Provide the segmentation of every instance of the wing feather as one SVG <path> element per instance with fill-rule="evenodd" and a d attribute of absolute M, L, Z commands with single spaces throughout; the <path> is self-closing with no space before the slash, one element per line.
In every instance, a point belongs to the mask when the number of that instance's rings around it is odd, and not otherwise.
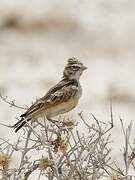
<path fill-rule="evenodd" d="M 31 117 L 37 114 L 38 114 L 44 110 L 45 110 L 53 106 L 56 106 L 60 104 L 61 103 L 66 102 L 76 94 L 78 90 L 78 85 L 76 81 L 62 81 L 59 83 L 51 89 L 48 92 L 45 96 L 37 100 L 25 113 L 20 116 L 26 118 L 31 116 Z"/>

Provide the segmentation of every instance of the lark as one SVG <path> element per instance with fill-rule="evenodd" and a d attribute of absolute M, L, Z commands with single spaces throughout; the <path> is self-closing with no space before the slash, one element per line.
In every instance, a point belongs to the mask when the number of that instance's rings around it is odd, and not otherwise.
<path fill-rule="evenodd" d="M 37 119 L 41 117 L 46 117 L 46 119 L 54 123 L 57 122 L 51 118 L 70 111 L 74 108 L 75 108 L 82 94 L 82 88 L 79 81 L 80 77 L 85 69 L 87 69 L 87 67 L 83 65 L 84 64 L 77 59 L 78 58 L 73 57 L 69 58 L 67 63 L 64 69 L 63 74 L 62 80 L 48 91 L 43 97 L 39 99 L 33 104 L 29 107 L 27 111 L 20 116 L 22 118 L 17 123 L 13 125 L 13 127 L 15 129 L 15 133 L 16 132 L 26 125 L 27 123 L 28 122 L 34 119 Z"/>

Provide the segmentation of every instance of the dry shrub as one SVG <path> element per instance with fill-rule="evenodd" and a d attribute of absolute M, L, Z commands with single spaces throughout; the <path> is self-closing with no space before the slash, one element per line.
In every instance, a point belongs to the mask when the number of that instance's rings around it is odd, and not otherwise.
<path fill-rule="evenodd" d="M 69 118 L 60 128 L 45 119 L 44 117 L 42 121 L 37 120 L 33 120 L 30 124 L 28 124 L 22 129 L 21 136 L 18 135 L 18 138 L 14 144 L 11 143 L 10 140 L 1 139 L 0 146 L 0 165 L 1 167 L 0 172 L 3 180 L 7 179 L 21 179 L 26 180 L 30 179 L 31 174 L 36 171 L 36 179 L 39 180 L 43 176 L 50 180 L 54 179 L 63 180 L 86 180 L 107 179 L 114 180 L 121 179 L 130 180 L 133 178 L 129 174 L 129 169 L 134 168 L 135 151 L 130 142 L 130 135 L 132 127 L 132 121 L 127 128 L 125 128 L 121 119 L 120 120 L 125 140 L 125 145 L 123 154 L 123 158 L 125 165 L 125 169 L 120 168 L 116 165 L 111 157 L 110 152 L 111 152 L 110 143 L 111 130 L 113 127 L 113 120 L 112 107 L 110 108 L 111 116 L 111 121 L 108 123 L 102 122 L 96 119 L 95 115 L 91 115 L 95 122 L 93 125 L 88 124 L 83 117 L 81 112 L 78 117 L 78 122 L 85 127 L 84 128 L 85 133 L 83 133 L 78 125 L 74 120 Z M 18 157 L 18 166 L 15 168 L 12 167 L 12 163 L 10 163 L 10 159 L 13 159 L 15 153 Z M 14 101 L 9 101 L 5 98 L 1 96 L 2 99 L 7 103 L 17 108 L 23 108 L 16 105 Z M 11 131 L 11 125 L 3 125 L 9 128 Z M 34 155 L 38 153 L 38 157 Z"/>

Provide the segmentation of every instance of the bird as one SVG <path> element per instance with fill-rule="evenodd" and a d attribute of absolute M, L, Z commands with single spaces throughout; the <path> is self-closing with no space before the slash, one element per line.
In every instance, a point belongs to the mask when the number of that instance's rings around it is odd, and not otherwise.
<path fill-rule="evenodd" d="M 21 119 L 11 127 L 15 128 L 14 129 L 16 133 L 30 121 L 33 119 L 37 119 L 41 117 L 47 117 L 45 118 L 53 123 L 56 121 L 52 119 L 52 118 L 70 111 L 74 108 L 75 108 L 82 94 L 82 88 L 80 84 L 79 80 L 83 72 L 83 71 L 87 69 L 87 67 L 75 57 L 70 57 L 72 58 L 69 58 L 63 72 L 62 80 L 54 86 L 42 97 L 38 99 L 27 109 L 25 113 L 23 113 L 20 117 Z"/>

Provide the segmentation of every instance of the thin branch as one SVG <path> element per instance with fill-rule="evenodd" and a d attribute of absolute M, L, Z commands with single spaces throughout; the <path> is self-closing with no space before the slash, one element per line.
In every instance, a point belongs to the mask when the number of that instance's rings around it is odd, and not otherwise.
<path fill-rule="evenodd" d="M 12 101 L 7 100 L 8 97 L 7 96 L 5 97 L 4 98 L 0 92 L 0 98 L 5 102 L 11 106 L 9 107 L 15 107 L 20 109 L 27 110 L 28 106 L 27 108 L 20 106 L 19 106 L 15 104 L 15 100 L 10 100 Z"/>

